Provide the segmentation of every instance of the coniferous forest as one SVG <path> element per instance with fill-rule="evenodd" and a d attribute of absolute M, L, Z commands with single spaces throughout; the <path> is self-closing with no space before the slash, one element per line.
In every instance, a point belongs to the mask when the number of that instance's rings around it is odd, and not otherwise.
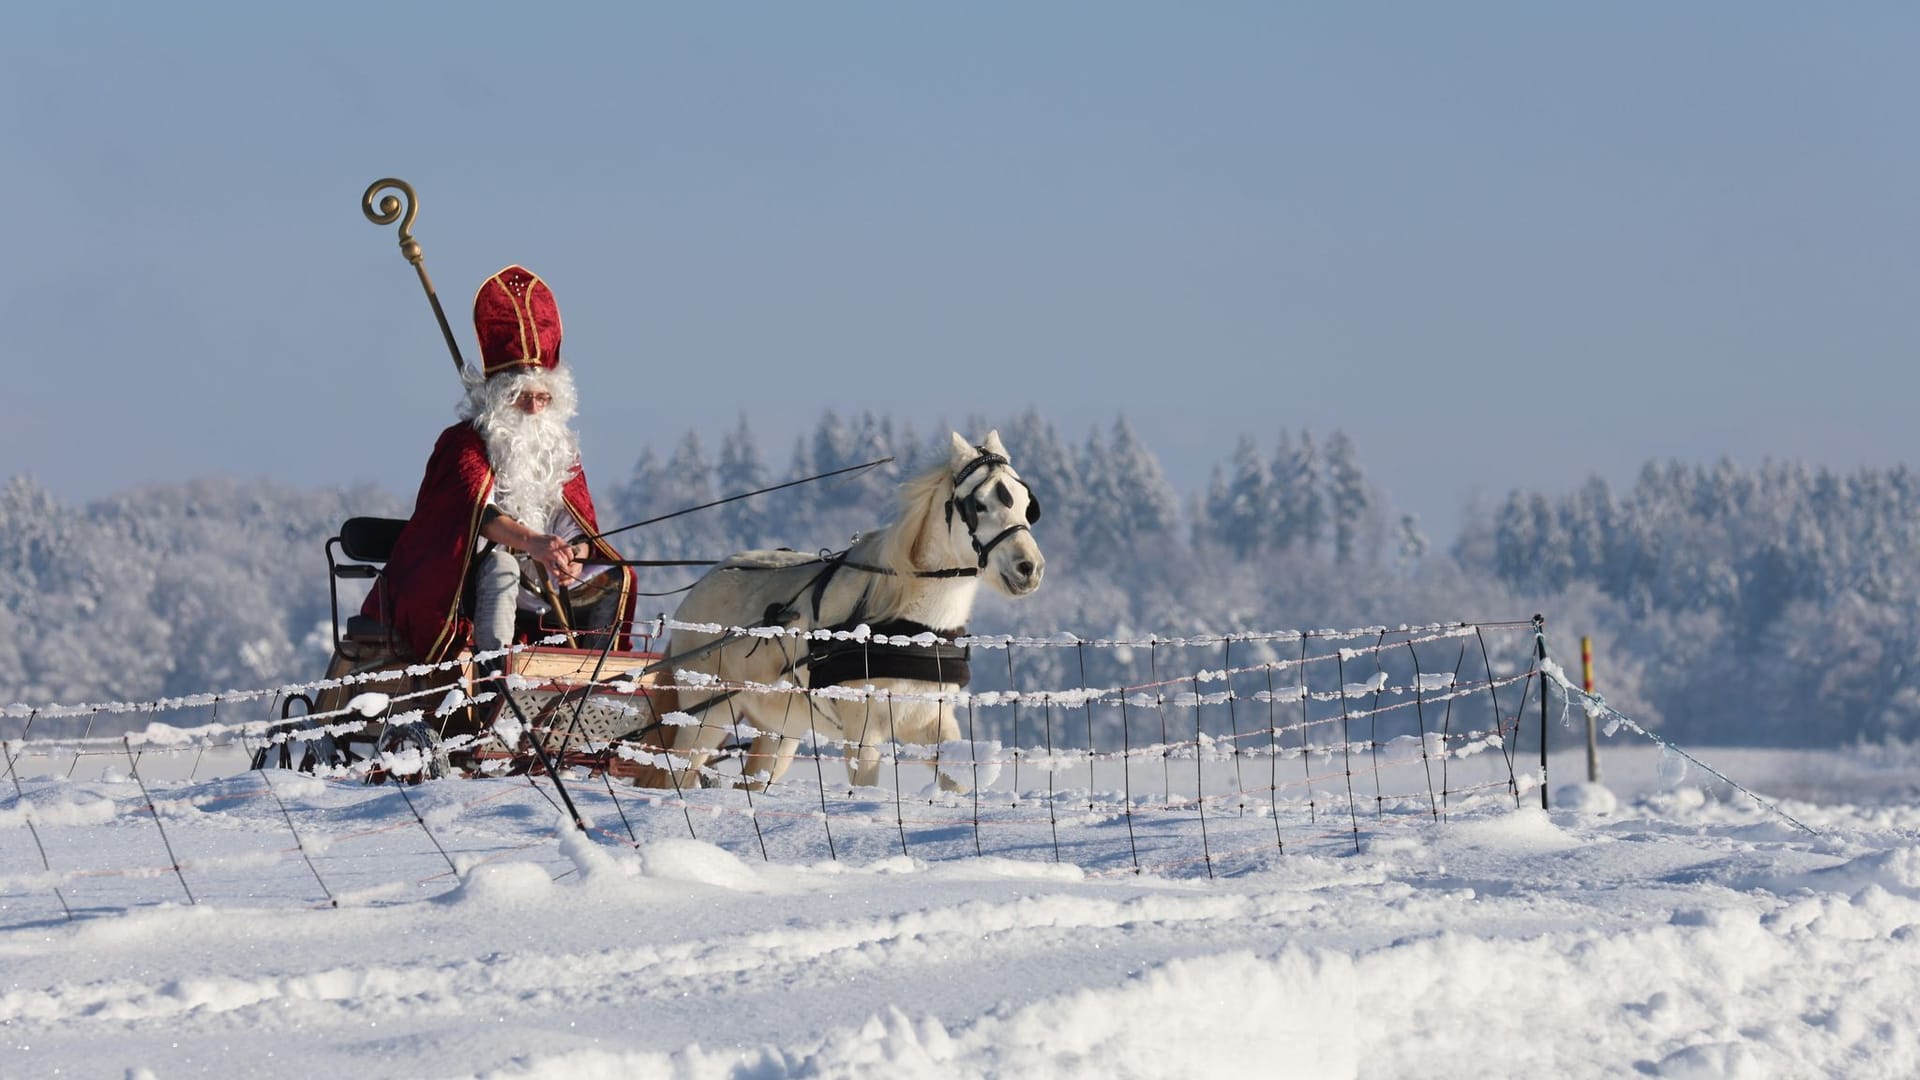
<path fill-rule="evenodd" d="M 1607 702 L 1673 738 L 1700 743 L 1831 745 L 1920 740 L 1920 477 L 1904 466 L 1840 473 L 1791 461 L 1758 466 L 1649 462 L 1628 490 L 1596 478 L 1571 491 L 1511 492 L 1498 506 L 1469 513 L 1460 536 L 1435 543 L 1368 480 L 1361 449 L 1341 431 L 1288 430 L 1240 439 L 1203 491 L 1177 493 L 1125 419 L 1072 439 L 1033 412 L 994 423 L 970 418 L 966 432 L 996 426 L 1047 511 L 1036 531 L 1049 561 L 1046 586 L 1018 604 L 983 595 L 973 631 L 1106 638 L 1524 618 L 1541 611 L 1564 661 L 1591 634 Z M 325 665 L 330 631 L 323 543 L 348 515 L 404 515 L 405 497 L 373 488 L 302 490 L 265 481 L 216 478 L 132 490 L 84 505 L 67 505 L 19 474 L 0 487 L 0 705 L 127 701 L 314 679 Z M 892 518 L 896 483 L 933 462 L 946 432 L 917 433 L 884 417 L 826 414 L 776 462 L 743 419 L 716 440 L 690 431 L 671 446 L 649 447 L 629 469 L 588 462 L 604 526 L 635 521 L 740 492 L 894 455 L 895 464 L 771 494 L 626 533 L 618 541 L 633 558 L 713 558 L 747 547 L 835 548 Z M 1022 683 L 1061 686 L 1126 678 L 1125 672 L 1070 672 L 1071 649 L 1023 658 Z M 664 569 L 644 573 L 642 613 L 673 612 L 673 591 L 698 570 Z"/>

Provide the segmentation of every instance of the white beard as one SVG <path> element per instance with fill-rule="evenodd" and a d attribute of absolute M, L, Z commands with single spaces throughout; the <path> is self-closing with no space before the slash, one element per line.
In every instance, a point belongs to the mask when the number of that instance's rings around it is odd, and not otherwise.
<path fill-rule="evenodd" d="M 578 470 L 578 439 L 568 426 L 576 406 L 571 381 L 563 372 L 498 376 L 484 384 L 472 402 L 478 408 L 471 421 L 484 440 L 495 477 L 493 504 L 518 522 L 537 531 L 549 531 L 562 506 L 562 487 Z M 513 404 L 523 389 L 545 390 L 554 394 L 553 402 L 538 414 L 528 414 Z"/>

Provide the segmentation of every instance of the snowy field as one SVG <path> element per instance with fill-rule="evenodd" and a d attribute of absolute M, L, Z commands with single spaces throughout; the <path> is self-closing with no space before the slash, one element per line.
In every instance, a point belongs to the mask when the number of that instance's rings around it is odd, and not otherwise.
<path fill-rule="evenodd" d="M 819 790 L 692 793 L 689 804 L 580 780 L 568 786 L 594 829 L 565 829 L 549 781 L 503 778 L 375 788 L 204 759 L 190 781 L 100 760 L 21 779 L 35 828 L 10 790 L 0 815 L 0 1076 L 704 1077 L 857 1076 L 1914 1076 L 1920 1067 L 1920 765 L 1862 755 L 1703 750 L 1698 756 L 1775 803 L 1779 813 L 1623 736 L 1603 744 L 1606 793 L 1564 784 L 1585 770 L 1577 754 L 1554 759 L 1555 811 L 1495 790 L 1453 799 L 1447 812 L 1346 816 L 1284 804 L 1193 813 L 1089 814 L 1081 790 L 1029 791 L 972 815 L 968 795 L 901 798 L 831 787 L 824 813 Z"/>

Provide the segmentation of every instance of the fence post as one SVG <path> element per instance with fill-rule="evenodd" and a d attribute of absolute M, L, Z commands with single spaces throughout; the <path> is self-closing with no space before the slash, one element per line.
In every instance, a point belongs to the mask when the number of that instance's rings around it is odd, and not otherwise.
<path fill-rule="evenodd" d="M 1545 668 L 1548 653 L 1544 633 L 1544 616 L 1537 613 L 1532 619 L 1536 635 L 1537 666 L 1539 670 L 1539 689 L 1540 693 L 1539 712 L 1541 807 L 1544 811 L 1549 809 L 1548 776 L 1548 683 Z"/>
<path fill-rule="evenodd" d="M 1586 710 L 1587 770 L 1589 783 L 1599 784 L 1600 780 L 1600 772 L 1597 755 L 1596 721 L 1592 712 Z M 1591 697 L 1594 690 L 1591 637 L 1583 635 L 1581 639 L 1583 684 L 1584 691 Z"/>

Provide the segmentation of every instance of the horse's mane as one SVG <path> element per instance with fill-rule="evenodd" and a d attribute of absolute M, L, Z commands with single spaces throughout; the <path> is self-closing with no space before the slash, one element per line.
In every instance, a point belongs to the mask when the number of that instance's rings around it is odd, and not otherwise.
<path fill-rule="evenodd" d="M 902 485 L 900 497 L 902 509 L 899 517 L 876 537 L 878 564 L 891 571 L 889 575 L 877 576 L 870 594 L 874 616 L 884 618 L 901 612 L 913 591 L 925 588 L 929 581 L 916 576 L 916 571 L 940 568 L 920 565 L 930 528 L 945 529 L 941 516 L 950 491 L 951 476 L 944 461 Z"/>

